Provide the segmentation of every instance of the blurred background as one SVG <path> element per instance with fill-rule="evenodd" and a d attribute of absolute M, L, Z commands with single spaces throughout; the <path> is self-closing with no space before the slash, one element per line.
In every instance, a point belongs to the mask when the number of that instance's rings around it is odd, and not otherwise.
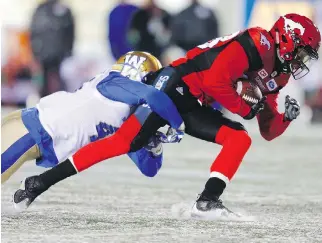
<path fill-rule="evenodd" d="M 130 50 L 141 50 L 150 52 L 159 58 L 164 65 L 181 56 L 189 49 L 213 38 L 231 33 L 252 26 L 259 26 L 270 29 L 275 20 L 281 15 L 291 12 L 303 14 L 313 19 L 321 30 L 322 26 L 322 0 L 186 0 L 43 0 L 2 0 L 0 9 L 2 21 L 1 32 L 1 97 L 2 111 L 35 105 L 39 98 L 59 90 L 72 91 L 79 87 L 82 83 L 101 71 L 109 68 L 118 57 Z M 289 94 L 299 100 L 304 107 L 300 121 L 307 124 L 322 123 L 322 64 L 321 60 L 312 67 L 310 73 L 303 79 L 291 82 L 282 92 L 279 102 L 284 102 L 284 95 Z"/>

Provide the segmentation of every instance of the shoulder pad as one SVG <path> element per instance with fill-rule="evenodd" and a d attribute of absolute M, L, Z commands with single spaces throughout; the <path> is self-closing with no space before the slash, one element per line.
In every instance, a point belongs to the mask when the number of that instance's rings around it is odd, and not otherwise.
<path fill-rule="evenodd" d="M 273 51 L 274 53 L 275 48 L 274 44 L 275 44 L 273 39 L 269 32 L 259 27 L 256 27 L 248 29 L 250 35 L 253 40 L 256 47 L 258 51 L 262 58 L 263 59 L 264 59 L 266 55 L 272 55 Z"/>

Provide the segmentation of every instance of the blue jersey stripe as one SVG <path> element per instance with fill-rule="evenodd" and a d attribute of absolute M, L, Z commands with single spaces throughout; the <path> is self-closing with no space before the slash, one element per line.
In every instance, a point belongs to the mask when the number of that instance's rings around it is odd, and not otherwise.
<path fill-rule="evenodd" d="M 34 108 L 30 108 L 28 109 L 24 109 L 22 112 L 22 119 L 24 124 L 28 130 L 29 132 L 36 142 L 39 148 L 41 154 L 41 158 L 37 159 L 36 164 L 39 166 L 45 167 L 46 168 L 55 166 L 58 162 L 57 156 L 56 156 L 53 145 L 53 141 L 51 137 L 42 125 L 39 119 L 38 109 Z"/>
<path fill-rule="evenodd" d="M 134 81 L 122 76 L 118 73 L 112 72 L 97 85 L 97 90 L 105 97 L 112 100 L 124 103 L 131 105 L 147 105 L 156 113 L 164 119 L 169 122 L 170 126 L 174 128 L 179 128 L 183 121 L 176 107 L 170 98 L 163 92 L 155 88 L 136 81 Z"/>

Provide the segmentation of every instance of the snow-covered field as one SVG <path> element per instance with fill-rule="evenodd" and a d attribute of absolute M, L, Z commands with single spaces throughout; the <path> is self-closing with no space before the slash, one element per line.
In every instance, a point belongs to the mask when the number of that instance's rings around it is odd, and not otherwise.
<path fill-rule="evenodd" d="M 201 221 L 187 217 L 190 208 L 197 195 L 201 191 L 208 176 L 209 167 L 221 147 L 213 144 L 202 142 L 187 136 L 179 145 L 165 145 L 165 157 L 163 167 L 155 178 L 145 178 L 127 157 L 123 156 L 100 164 L 79 175 L 58 184 L 40 197 L 28 211 L 18 214 L 13 209 L 11 202 L 11 195 L 17 189 L 22 178 L 43 171 L 31 162 L 22 167 L 2 188 L 2 220 L 2 242 L 56 242 L 87 242 L 91 243 L 98 242 L 169 242 L 280 242 L 322 242 L 322 127 L 306 127 L 295 124 L 285 135 L 271 142 L 267 142 L 260 138 L 252 124 L 249 129 L 253 139 L 253 144 L 234 180 L 228 187 L 223 197 L 225 204 L 233 210 L 244 213 L 246 221 Z"/>

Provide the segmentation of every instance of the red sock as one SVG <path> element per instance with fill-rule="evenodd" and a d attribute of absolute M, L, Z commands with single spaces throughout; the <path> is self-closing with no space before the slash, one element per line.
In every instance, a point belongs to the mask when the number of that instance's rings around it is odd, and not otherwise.
<path fill-rule="evenodd" d="M 136 117 L 133 115 L 128 118 L 118 130 L 115 134 L 111 136 L 91 143 L 85 146 L 76 152 L 71 159 L 77 171 L 80 172 L 92 166 L 97 163 L 107 159 L 127 153 L 130 149 L 130 145 L 132 141 L 141 129 L 141 125 Z"/>
<path fill-rule="evenodd" d="M 222 180 L 226 182 L 226 185 L 230 181 L 236 172 L 242 160 L 249 148 L 251 144 L 251 139 L 246 131 L 233 129 L 226 126 L 222 126 L 219 130 L 216 139 L 216 143 L 217 143 L 223 146 L 221 151 L 213 163 L 211 167 L 211 177 L 217 177 Z"/>

